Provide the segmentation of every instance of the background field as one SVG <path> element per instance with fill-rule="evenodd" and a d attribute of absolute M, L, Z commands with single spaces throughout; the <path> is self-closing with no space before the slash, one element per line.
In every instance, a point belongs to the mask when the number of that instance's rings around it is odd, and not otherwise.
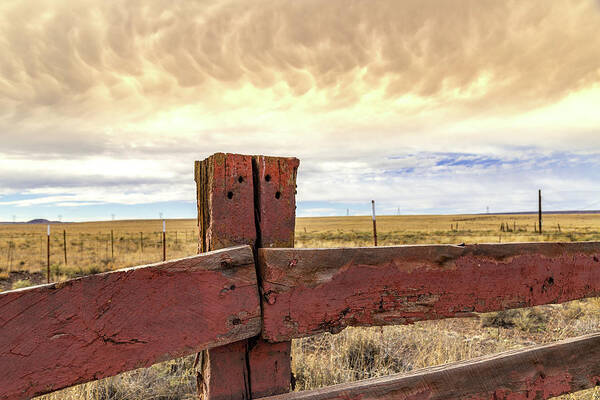
<path fill-rule="evenodd" d="M 600 215 L 590 214 L 557 215 L 544 216 L 544 235 L 539 235 L 533 230 L 538 218 L 534 215 L 463 215 L 441 216 L 383 216 L 378 218 L 378 239 L 380 245 L 389 245 L 423 243 L 469 243 L 531 241 L 543 240 L 564 241 L 597 240 L 600 236 Z M 157 220 L 100 222 L 51 224 L 51 263 L 53 280 L 59 280 L 81 275 L 159 261 L 162 259 L 162 222 Z M 0 277 L 6 290 L 6 281 L 26 277 L 23 273 L 32 274 L 30 278 L 35 281 L 40 279 L 37 272 L 45 272 L 47 247 L 46 224 L 0 224 Z M 373 244 L 371 217 L 347 217 L 298 218 L 296 232 L 296 247 L 368 246 Z M 195 254 L 197 247 L 197 227 L 194 218 L 167 221 L 167 258 L 175 258 Z M 66 232 L 67 263 L 64 258 L 64 234 Z M 506 229 L 501 230 L 502 223 Z"/>
<path fill-rule="evenodd" d="M 600 300 L 589 300 L 481 315 L 477 318 L 422 322 L 411 326 L 375 328 L 350 328 L 337 335 L 325 334 L 293 341 L 293 367 L 297 389 L 307 389 L 430 366 L 598 331 L 600 327 Z M 537 215 L 385 216 L 378 218 L 378 237 L 380 245 L 428 243 L 469 243 L 533 241 L 567 241 L 600 240 L 600 215 L 590 214 L 544 215 L 544 234 L 534 232 Z M 53 279 L 63 280 L 71 277 L 134 265 L 159 261 L 162 257 L 160 220 L 124 221 L 52 225 L 51 256 Z M 195 373 L 192 367 L 194 357 L 186 357 L 97 382 L 86 384 L 44 397 L 48 400 L 65 399 L 195 399 Z M 25 286 L 45 279 L 46 225 L 0 225 L 0 283 L 4 289 Z M 370 217 L 330 217 L 326 218 L 297 218 L 296 247 L 368 246 L 372 244 L 372 227 Z M 197 246 L 196 220 L 168 220 L 167 225 L 167 258 L 174 258 L 195 254 Z M 600 391 L 590 390 L 562 398 L 577 399 L 600 399 Z M 63 229 L 67 234 L 68 263 L 64 264 Z M 111 229 L 114 237 L 114 258 L 111 253 L 110 240 Z M 140 237 L 145 241 L 142 253 Z"/>

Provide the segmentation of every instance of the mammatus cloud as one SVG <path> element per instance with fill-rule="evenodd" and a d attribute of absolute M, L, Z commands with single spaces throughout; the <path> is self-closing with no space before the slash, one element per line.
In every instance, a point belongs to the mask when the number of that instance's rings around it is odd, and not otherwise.
<path fill-rule="evenodd" d="M 537 1 L 466 0 L 458 3 L 451 0 L 385 0 L 275 1 L 271 0 L 129 1 L 5 0 L 0 7 L 0 93 L 3 115 L 23 118 L 40 109 L 51 108 L 53 112 L 68 115 L 110 113 L 123 105 L 133 106 L 126 110 L 131 118 L 144 117 L 144 113 L 192 103 L 211 108 L 227 107 L 267 89 L 286 102 L 277 106 L 292 107 L 288 100 L 307 96 L 312 100 L 304 106 L 317 110 L 342 108 L 374 95 L 392 103 L 396 98 L 414 97 L 414 104 L 429 107 L 450 102 L 470 108 L 520 109 L 543 105 L 600 81 L 600 54 L 597 50 L 600 33 L 600 11 L 596 2 L 575 0 Z M 224 91 L 237 94 L 230 99 Z"/>

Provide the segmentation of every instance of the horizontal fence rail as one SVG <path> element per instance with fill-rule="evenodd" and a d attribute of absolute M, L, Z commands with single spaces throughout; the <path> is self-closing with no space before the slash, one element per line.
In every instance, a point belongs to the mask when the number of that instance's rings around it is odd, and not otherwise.
<path fill-rule="evenodd" d="M 600 334 L 593 334 L 547 345 L 512 351 L 461 362 L 423 369 L 409 374 L 400 374 L 331 386 L 320 389 L 298 392 L 263 398 L 262 400 L 371 400 L 377 399 L 396 400 L 437 400 L 462 399 L 477 400 L 500 399 L 522 400 L 529 399 L 546 399 L 568 393 L 594 387 L 600 383 Z"/>
<path fill-rule="evenodd" d="M 98 379 L 192 353 L 208 348 L 238 341 L 258 335 L 261 327 L 260 307 L 253 253 L 249 246 L 240 246 L 173 261 L 90 276 L 59 283 L 0 293 L 0 399 L 24 399 L 84 382 Z"/>
<path fill-rule="evenodd" d="M 247 346 L 246 340 L 262 334 L 265 339 L 279 343 L 325 331 L 336 332 L 349 325 L 373 326 L 470 315 L 474 313 L 560 302 L 600 295 L 600 243 L 530 243 L 454 246 L 446 245 L 332 249 L 258 249 L 258 276 L 250 246 L 231 247 L 184 259 L 100 274 L 54 284 L 0 293 L 0 399 L 23 399 L 210 348 L 235 343 Z M 545 398 L 593 386 L 600 380 L 600 334 L 540 347 L 425 370 L 408 375 L 400 375 L 274 397 L 278 399 L 485 398 Z"/>
<path fill-rule="evenodd" d="M 576 243 L 541 243 L 489 244 L 458 246 L 446 245 L 424 245 L 370 248 L 310 249 L 259 249 L 259 269 L 263 288 L 263 337 L 270 341 L 282 341 L 327 331 L 335 333 L 348 326 L 371 326 L 412 323 L 416 321 L 466 316 L 474 312 L 485 312 L 562 302 L 600 295 L 600 243 L 594 242 Z"/>

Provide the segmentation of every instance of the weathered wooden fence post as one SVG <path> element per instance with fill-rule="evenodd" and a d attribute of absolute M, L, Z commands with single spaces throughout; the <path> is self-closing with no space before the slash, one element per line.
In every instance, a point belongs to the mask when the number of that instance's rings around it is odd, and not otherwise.
<path fill-rule="evenodd" d="M 296 171 L 300 162 L 294 158 L 285 158 L 218 153 L 194 165 L 197 188 L 199 237 L 199 251 L 203 252 L 240 244 L 248 244 L 254 247 L 294 247 Z M 289 392 L 291 384 L 291 342 L 269 343 L 258 337 L 209 350 L 200 355 L 201 364 L 197 379 L 199 394 L 204 400 L 249 399 Z"/>

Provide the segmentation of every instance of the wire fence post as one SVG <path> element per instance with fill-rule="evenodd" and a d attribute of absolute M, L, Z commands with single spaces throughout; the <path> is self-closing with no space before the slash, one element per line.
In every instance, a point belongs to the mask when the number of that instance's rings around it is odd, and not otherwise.
<path fill-rule="evenodd" d="M 111 260 L 114 261 L 114 233 L 112 229 L 111 232 Z"/>
<path fill-rule="evenodd" d="M 50 283 L 50 226 L 48 223 L 47 228 L 47 283 Z"/>
<path fill-rule="evenodd" d="M 12 269 L 12 263 L 14 256 L 13 254 L 14 250 L 14 244 L 10 238 L 9 238 L 7 254 L 7 271 L 9 275 L 9 277 Z"/>
<path fill-rule="evenodd" d="M 373 230 L 373 234 L 374 246 L 377 246 L 377 239 L 376 220 L 375 206 L 375 202 L 376 201 L 372 200 L 372 216 Z"/>
<path fill-rule="evenodd" d="M 64 262 L 66 266 L 67 264 L 67 245 L 66 234 L 66 230 L 63 230 L 63 238 L 64 256 Z"/>
<path fill-rule="evenodd" d="M 163 256 L 163 261 L 166 261 L 166 223 L 164 219 L 163 220 L 163 225 L 162 238 Z"/>
<path fill-rule="evenodd" d="M 542 234 L 542 198 L 541 189 L 539 189 L 538 194 L 538 208 L 539 230 L 539 234 Z"/>

